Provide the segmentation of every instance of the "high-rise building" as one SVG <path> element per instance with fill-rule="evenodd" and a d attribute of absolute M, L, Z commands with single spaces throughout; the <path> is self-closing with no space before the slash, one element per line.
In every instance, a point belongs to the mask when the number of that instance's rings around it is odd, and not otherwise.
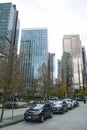
<path fill-rule="evenodd" d="M 86 60 L 86 54 L 85 47 L 82 47 L 82 53 L 83 65 L 83 87 L 86 88 L 87 88 L 87 73 Z"/>
<path fill-rule="evenodd" d="M 25 86 L 29 88 L 29 77 L 31 80 L 31 76 L 33 76 L 33 78 L 37 78 L 38 76 L 38 71 L 39 67 L 41 67 L 44 62 L 47 66 L 48 64 L 48 37 L 47 30 L 46 28 L 42 28 L 40 29 L 24 29 L 22 30 L 21 43 L 20 53 L 24 54 L 23 55 L 23 59 L 21 64 L 21 68 L 23 75 L 24 82 Z"/>
<path fill-rule="evenodd" d="M 63 53 L 66 52 L 70 53 L 71 57 L 72 55 L 72 60 L 73 74 L 73 87 L 76 89 L 82 89 L 83 85 L 83 81 L 82 72 L 83 68 L 82 55 L 81 43 L 79 35 L 65 35 L 63 38 Z"/>
<path fill-rule="evenodd" d="M 49 69 L 50 73 L 50 87 L 53 87 L 55 83 L 55 76 L 56 78 L 55 73 L 55 53 L 49 53 L 48 55 L 48 59 L 49 63 L 48 61 L 49 66 L 47 66 L 51 69 Z"/>
<path fill-rule="evenodd" d="M 83 70 L 86 75 L 86 54 L 85 47 L 82 47 L 82 53 L 83 65 Z"/>
<path fill-rule="evenodd" d="M 70 53 L 64 52 L 62 58 L 62 80 L 65 85 L 66 89 L 66 93 L 68 96 L 68 89 L 73 86 L 73 74 L 72 61 L 72 57 Z"/>
<path fill-rule="evenodd" d="M 62 80 L 62 60 L 59 60 L 58 58 L 57 62 L 58 68 L 58 75 L 57 73 L 58 77 L 58 82 L 61 82 Z"/>
<path fill-rule="evenodd" d="M 14 5 L 11 3 L 0 3 L 0 62 L 2 58 L 6 57 L 6 56 L 9 52 L 10 47 L 11 45 L 15 45 L 17 48 L 18 44 L 19 28 L 20 24 L 19 23 L 18 15 L 18 11 L 16 9 L 16 5 Z M 0 98 L 2 98 L 2 89 L 0 89 Z"/>
<path fill-rule="evenodd" d="M 11 3 L 0 3 L 0 53 L 5 54 L 7 54 L 9 51 L 10 45 L 16 45 L 17 47 L 18 41 L 19 25 L 18 15 L 18 11 L 16 9 L 16 5 L 14 5 Z"/>

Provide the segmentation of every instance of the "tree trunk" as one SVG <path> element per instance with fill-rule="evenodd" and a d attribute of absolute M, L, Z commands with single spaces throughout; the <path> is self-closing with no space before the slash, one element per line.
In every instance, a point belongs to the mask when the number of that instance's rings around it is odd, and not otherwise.
<path fill-rule="evenodd" d="M 4 110 L 5 102 L 3 102 L 2 105 L 2 109 L 1 113 L 0 122 L 4 121 L 3 120 L 3 118 Z"/>

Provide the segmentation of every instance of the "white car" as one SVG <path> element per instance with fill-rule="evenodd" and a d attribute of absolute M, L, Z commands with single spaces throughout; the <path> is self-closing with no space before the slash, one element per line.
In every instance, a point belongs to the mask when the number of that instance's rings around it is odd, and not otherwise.
<path fill-rule="evenodd" d="M 68 98 L 67 98 L 63 100 L 67 102 L 66 103 L 68 104 L 68 109 L 73 109 L 74 107 L 74 101 L 72 99 Z"/>

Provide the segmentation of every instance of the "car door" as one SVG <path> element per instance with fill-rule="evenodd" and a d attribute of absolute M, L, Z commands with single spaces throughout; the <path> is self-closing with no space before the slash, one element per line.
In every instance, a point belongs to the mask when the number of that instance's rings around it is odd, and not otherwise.
<path fill-rule="evenodd" d="M 63 101 L 63 105 L 64 113 L 67 109 L 67 105 L 65 101 Z"/>
<path fill-rule="evenodd" d="M 51 109 L 50 111 L 51 107 L 50 109 L 50 104 L 45 104 L 44 109 L 44 115 L 45 117 L 49 117 L 50 113 Z"/>

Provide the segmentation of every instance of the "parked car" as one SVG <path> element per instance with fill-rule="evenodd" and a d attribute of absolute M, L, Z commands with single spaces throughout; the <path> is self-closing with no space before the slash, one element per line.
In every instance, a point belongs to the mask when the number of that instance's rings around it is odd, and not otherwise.
<path fill-rule="evenodd" d="M 55 113 L 59 113 L 63 114 L 63 113 L 68 111 L 68 106 L 66 102 L 64 101 L 57 101 L 53 103 L 53 112 Z"/>
<path fill-rule="evenodd" d="M 73 100 L 74 104 L 74 107 L 78 107 L 79 105 L 79 104 L 78 100 L 73 99 L 75 100 Z"/>
<path fill-rule="evenodd" d="M 58 100 L 58 97 L 54 96 L 49 96 L 48 100 L 49 100 L 50 103 L 52 103 Z"/>
<path fill-rule="evenodd" d="M 68 109 L 70 110 L 74 108 L 74 104 L 73 100 L 69 98 L 65 98 L 64 100 L 68 105 Z"/>
<path fill-rule="evenodd" d="M 49 100 L 58 100 L 58 97 L 54 96 L 49 96 Z"/>
<path fill-rule="evenodd" d="M 24 117 L 25 121 L 33 120 L 37 120 L 41 122 L 43 122 L 45 118 L 49 118 L 48 117 L 52 118 L 53 116 L 53 109 L 51 104 L 49 103 L 36 103 L 38 104 L 34 104 L 24 113 Z"/>
<path fill-rule="evenodd" d="M 81 97 L 76 97 L 75 99 L 78 101 L 84 101 L 84 97 L 83 96 Z"/>

